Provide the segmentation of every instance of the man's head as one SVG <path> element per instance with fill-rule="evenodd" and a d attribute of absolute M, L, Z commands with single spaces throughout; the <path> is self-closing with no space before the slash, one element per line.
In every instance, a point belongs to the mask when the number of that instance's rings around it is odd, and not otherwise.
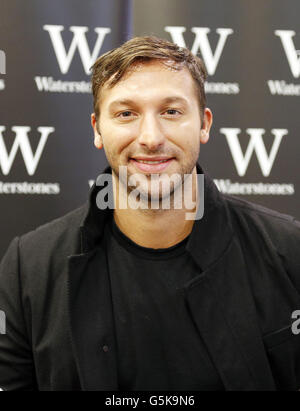
<path fill-rule="evenodd" d="M 200 58 L 192 54 L 190 50 L 180 47 L 173 43 L 153 36 L 148 36 L 144 37 L 136 37 L 128 41 L 119 47 L 108 52 L 99 57 L 92 67 L 92 87 L 94 102 L 94 111 L 97 119 L 99 115 L 99 102 L 101 90 L 104 85 L 112 87 L 119 81 L 132 65 L 136 63 L 141 63 L 156 59 L 162 61 L 166 64 L 172 64 L 174 69 L 179 70 L 186 67 L 195 81 L 195 85 L 197 88 L 200 110 L 203 117 L 206 102 L 206 98 L 204 89 L 204 85 L 207 75 L 203 62 Z"/>
<path fill-rule="evenodd" d="M 179 47 L 175 44 L 155 37 L 138 37 L 101 56 L 93 66 L 92 84 L 94 99 L 94 112 L 92 116 L 92 125 L 94 129 L 95 145 L 99 148 L 104 147 L 107 158 L 115 175 L 119 177 L 118 166 L 128 166 L 128 174 L 141 173 L 147 176 L 154 174 L 172 175 L 177 172 L 182 176 L 193 172 L 199 155 L 200 144 L 208 141 L 212 118 L 210 110 L 206 108 L 204 85 L 206 74 L 201 59 L 193 55 L 188 49 Z M 141 187 L 141 191 L 150 194 L 150 184 L 146 187 Z M 144 164 L 145 161 L 157 161 L 161 164 Z"/>

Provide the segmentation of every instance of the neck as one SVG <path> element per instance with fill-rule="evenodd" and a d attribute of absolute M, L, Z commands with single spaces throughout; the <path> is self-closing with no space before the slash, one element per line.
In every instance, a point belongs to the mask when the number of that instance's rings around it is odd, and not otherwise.
<path fill-rule="evenodd" d="M 187 213 L 192 213 L 196 214 L 196 210 L 192 210 L 185 207 L 185 202 L 182 198 L 182 205 L 179 209 L 175 208 L 167 209 L 143 209 L 141 208 L 135 209 L 128 207 L 126 209 L 120 208 L 119 180 L 113 172 L 114 194 L 115 203 L 114 218 L 116 223 L 120 230 L 129 238 L 137 244 L 144 247 L 153 248 L 168 248 L 184 240 L 192 231 L 194 220 L 186 218 Z M 196 167 L 192 174 L 192 183 L 189 187 L 189 197 L 196 205 L 197 193 Z M 124 204 L 124 198 L 121 203 Z"/>

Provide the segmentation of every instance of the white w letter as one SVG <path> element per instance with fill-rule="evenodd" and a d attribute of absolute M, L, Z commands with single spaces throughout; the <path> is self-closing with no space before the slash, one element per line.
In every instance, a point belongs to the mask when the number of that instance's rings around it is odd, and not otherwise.
<path fill-rule="evenodd" d="M 88 76 L 91 65 L 95 62 L 103 43 L 106 34 L 110 33 L 112 29 L 98 27 L 94 29 L 98 35 L 92 54 L 90 52 L 85 33 L 88 31 L 88 27 L 80 26 L 71 26 L 70 29 L 74 35 L 68 52 L 67 53 L 60 33 L 64 30 L 64 26 L 56 25 L 44 25 L 43 28 L 48 31 L 53 45 L 60 69 L 63 74 L 67 73 L 73 58 L 76 48 L 78 48 L 85 72 Z"/>
<path fill-rule="evenodd" d="M 275 137 L 269 156 L 268 155 L 263 140 L 262 136 L 266 131 L 263 129 L 249 128 L 245 131 L 250 135 L 250 140 L 245 155 L 243 155 L 238 136 L 241 130 L 237 128 L 221 128 L 219 132 L 225 134 L 237 171 L 240 176 L 244 176 L 253 153 L 255 151 L 262 173 L 266 177 L 268 177 L 270 173 L 283 136 L 289 133 L 287 129 L 272 129 L 271 131 Z"/>
<path fill-rule="evenodd" d="M 297 56 L 297 52 L 292 38 L 296 34 L 295 31 L 285 30 L 275 30 L 275 35 L 279 36 L 281 40 L 284 49 L 290 66 L 290 68 L 294 77 L 297 78 L 300 76 L 300 57 Z"/>
<path fill-rule="evenodd" d="M 195 39 L 191 50 L 193 54 L 197 55 L 199 48 L 209 75 L 214 75 L 225 44 L 226 40 L 229 35 L 233 33 L 233 30 L 229 28 L 220 28 L 215 31 L 220 35 L 218 43 L 214 55 L 212 52 L 210 44 L 207 35 L 210 31 L 210 29 L 205 27 L 194 27 L 190 30 L 195 34 Z M 168 26 L 164 29 L 171 34 L 172 40 L 176 44 L 181 47 L 186 47 L 186 46 L 183 34 L 186 30 L 185 27 L 177 26 Z"/>
<path fill-rule="evenodd" d="M 53 127 L 38 127 L 37 130 L 41 133 L 41 137 L 37 148 L 35 154 L 33 154 L 30 143 L 28 137 L 28 132 L 32 129 L 27 126 L 18 126 L 12 127 L 12 131 L 16 132 L 16 136 L 9 155 L 8 153 L 3 139 L 2 132 L 6 130 L 4 126 L 0 126 L 0 164 L 2 171 L 4 175 L 8 175 L 12 166 L 14 160 L 19 147 L 21 151 L 27 171 L 29 175 L 34 175 L 45 145 L 48 138 L 49 134 L 55 130 Z"/>

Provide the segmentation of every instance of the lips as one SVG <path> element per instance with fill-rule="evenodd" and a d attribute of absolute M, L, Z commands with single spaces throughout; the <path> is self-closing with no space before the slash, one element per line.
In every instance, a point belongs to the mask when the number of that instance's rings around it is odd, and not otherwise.
<path fill-rule="evenodd" d="M 130 162 L 134 164 L 136 168 L 137 168 L 141 171 L 153 173 L 160 172 L 166 169 L 174 159 L 175 158 L 165 157 L 153 157 L 149 158 L 145 157 L 138 157 L 136 158 L 132 158 L 131 157 Z"/>

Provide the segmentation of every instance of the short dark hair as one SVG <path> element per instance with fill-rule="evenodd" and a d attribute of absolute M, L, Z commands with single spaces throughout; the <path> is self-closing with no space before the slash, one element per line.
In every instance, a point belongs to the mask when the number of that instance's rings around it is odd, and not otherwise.
<path fill-rule="evenodd" d="M 181 47 L 169 41 L 152 36 L 145 36 L 143 37 L 136 37 L 126 42 L 119 47 L 108 52 L 99 57 L 91 68 L 92 70 L 92 86 L 94 111 L 97 119 L 99 115 L 99 106 L 98 101 L 101 89 L 109 80 L 108 87 L 113 87 L 124 75 L 133 64 L 139 62 L 139 63 L 148 62 L 154 59 L 160 60 L 165 64 L 170 65 L 170 62 L 175 69 L 180 70 L 184 67 L 187 68 L 195 81 L 198 89 L 200 111 L 202 118 L 206 104 L 206 98 L 204 86 L 207 75 L 203 61 L 186 48 Z"/>

